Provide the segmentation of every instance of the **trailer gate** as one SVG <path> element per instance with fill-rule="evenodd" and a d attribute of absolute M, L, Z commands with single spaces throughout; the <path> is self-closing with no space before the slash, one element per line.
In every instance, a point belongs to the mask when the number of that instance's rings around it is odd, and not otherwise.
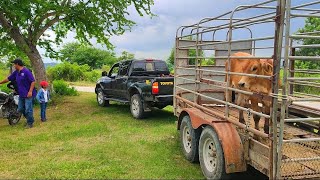
<path fill-rule="evenodd" d="M 197 23 L 180 27 L 177 31 L 176 38 L 175 61 L 174 112 L 176 116 L 180 115 L 184 108 L 195 107 L 208 114 L 214 115 L 235 125 L 244 144 L 248 146 L 246 154 L 248 163 L 272 179 L 285 178 L 299 179 L 304 178 L 320 178 L 320 138 L 319 134 L 320 114 L 320 71 L 316 69 L 295 69 L 295 64 L 299 61 L 320 61 L 320 56 L 300 56 L 295 53 L 301 49 L 320 48 L 320 44 L 302 44 L 300 40 L 311 39 L 320 39 L 320 31 L 306 32 L 298 32 L 292 24 L 307 18 L 320 18 L 320 1 L 280 0 L 269 0 L 257 4 L 238 6 L 234 10 L 216 17 L 205 18 Z M 273 59 L 273 75 L 269 76 L 237 73 L 226 71 L 225 63 L 231 61 L 233 52 L 246 52 L 251 54 L 255 57 L 240 57 L 240 59 Z M 226 74 L 269 79 L 273 81 L 272 94 L 268 95 L 263 95 L 230 87 L 230 79 L 225 80 Z M 249 95 L 268 96 L 272 101 L 272 110 L 270 114 L 264 114 L 236 104 L 230 99 L 225 97 L 226 90 L 233 90 L 236 96 L 241 93 Z M 269 135 L 253 127 L 253 114 L 266 118 L 271 118 Z M 247 111 L 245 124 L 238 123 L 238 110 Z M 253 139 L 253 134 L 260 137 L 258 141 Z M 280 89 L 278 83 L 279 78 L 283 83 Z M 264 123 L 261 119 L 260 126 Z"/>

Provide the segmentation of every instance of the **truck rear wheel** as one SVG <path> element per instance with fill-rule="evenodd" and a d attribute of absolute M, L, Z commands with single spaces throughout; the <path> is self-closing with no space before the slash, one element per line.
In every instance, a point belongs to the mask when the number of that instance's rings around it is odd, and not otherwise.
<path fill-rule="evenodd" d="M 225 168 L 224 155 L 219 138 L 215 131 L 212 127 L 208 126 L 203 129 L 200 139 L 199 146 L 199 159 L 202 171 L 204 175 L 207 179 L 222 179 L 226 178 Z"/>
<path fill-rule="evenodd" d="M 104 107 L 109 106 L 109 101 L 104 98 L 105 97 L 103 91 L 101 89 L 97 89 L 97 101 L 99 106 Z"/>
<path fill-rule="evenodd" d="M 130 108 L 132 116 L 137 119 L 141 119 L 145 117 L 145 113 L 142 100 L 140 95 L 138 94 L 134 94 L 131 98 Z"/>
<path fill-rule="evenodd" d="M 193 129 L 190 118 L 187 114 L 186 116 L 183 117 L 183 118 L 180 125 L 180 134 L 182 150 L 187 160 L 191 162 L 198 162 L 199 158 L 198 149 L 199 139 L 200 135 L 199 130 L 195 129 Z"/>

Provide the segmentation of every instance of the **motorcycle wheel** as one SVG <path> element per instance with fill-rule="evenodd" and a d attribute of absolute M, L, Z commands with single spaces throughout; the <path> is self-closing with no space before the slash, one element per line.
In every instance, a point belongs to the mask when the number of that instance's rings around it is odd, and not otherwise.
<path fill-rule="evenodd" d="M 22 114 L 18 112 L 14 112 L 16 113 L 12 114 L 8 117 L 8 121 L 9 125 L 13 126 L 17 124 L 18 124 L 19 120 L 20 122 L 21 116 Z"/>

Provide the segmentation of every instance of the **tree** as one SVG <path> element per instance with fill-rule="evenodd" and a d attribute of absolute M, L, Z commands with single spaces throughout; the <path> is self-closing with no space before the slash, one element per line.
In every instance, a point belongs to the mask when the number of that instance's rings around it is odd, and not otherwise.
<path fill-rule="evenodd" d="M 115 53 L 111 51 L 103 50 L 84 44 L 76 43 L 69 43 L 64 46 L 63 47 L 59 53 L 58 59 L 64 62 L 76 63 L 80 65 L 89 65 L 91 69 L 98 69 L 102 68 L 103 65 L 110 65 L 114 64 L 117 60 L 116 56 L 115 58 Z"/>
<path fill-rule="evenodd" d="M 129 60 L 134 59 L 135 55 L 134 57 L 134 54 L 131 53 L 126 51 L 123 51 L 118 59 L 119 61 L 124 60 Z"/>
<path fill-rule="evenodd" d="M 152 15 L 149 7 L 153 4 L 153 0 L 113 0 L 109 1 L 103 0 L 16 0 L 1 0 L 0 5 L 0 47 L 2 55 L 17 54 L 25 54 L 30 60 L 35 72 L 36 78 L 38 82 L 46 78 L 45 70 L 43 61 L 38 49 L 38 47 L 44 48 L 51 56 L 54 51 L 52 47 L 54 42 L 59 45 L 70 30 L 75 30 L 77 39 L 81 42 L 89 42 L 89 38 L 96 38 L 98 43 L 103 43 L 109 48 L 113 47 L 109 41 L 109 37 L 113 35 L 118 35 L 122 34 L 133 26 L 134 22 L 128 19 L 128 7 L 132 5 L 141 16 L 145 14 Z M 50 30 L 55 33 L 54 39 L 48 38 Z"/>
<path fill-rule="evenodd" d="M 320 31 L 320 18 L 315 18 L 311 17 L 313 18 L 307 18 L 305 24 L 304 28 L 299 29 L 298 33 L 302 33 L 311 32 Z M 303 69 L 320 69 L 320 62 L 318 61 L 296 61 L 295 64 L 296 68 Z M 297 55 L 302 56 L 320 56 L 320 49 L 318 48 L 300 48 L 296 53 Z M 320 44 L 320 40 L 318 39 L 311 39 L 305 38 L 307 39 L 302 39 L 300 42 L 305 45 L 316 44 Z M 318 34 L 315 35 L 320 35 L 320 33 Z"/>

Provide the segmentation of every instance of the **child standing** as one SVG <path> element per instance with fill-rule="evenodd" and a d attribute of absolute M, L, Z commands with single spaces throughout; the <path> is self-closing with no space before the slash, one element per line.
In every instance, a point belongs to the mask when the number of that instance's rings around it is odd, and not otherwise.
<path fill-rule="evenodd" d="M 44 122 L 47 120 L 46 117 L 46 112 L 47 104 L 50 99 L 50 94 L 48 88 L 48 84 L 49 86 L 48 82 L 44 81 L 43 80 L 40 84 L 41 88 L 38 92 L 37 96 L 36 97 L 40 104 L 41 110 L 41 121 Z"/>

